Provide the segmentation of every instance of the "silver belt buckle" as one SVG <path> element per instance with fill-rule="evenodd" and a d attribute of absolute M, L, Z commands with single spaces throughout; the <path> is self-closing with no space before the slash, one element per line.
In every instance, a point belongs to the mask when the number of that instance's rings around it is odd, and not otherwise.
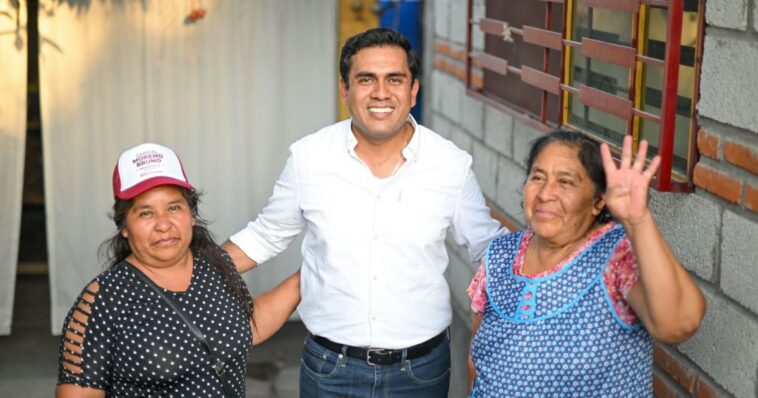
<path fill-rule="evenodd" d="M 384 353 L 385 349 L 379 348 L 368 348 L 366 352 L 366 362 L 368 365 L 375 366 L 380 365 L 371 362 L 371 353 L 375 353 L 380 354 Z"/>

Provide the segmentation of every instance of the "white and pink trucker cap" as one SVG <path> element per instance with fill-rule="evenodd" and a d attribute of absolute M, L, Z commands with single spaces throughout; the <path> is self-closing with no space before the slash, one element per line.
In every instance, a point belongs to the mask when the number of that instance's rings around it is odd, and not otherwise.
<path fill-rule="evenodd" d="M 122 152 L 113 171 L 113 189 L 114 197 L 123 200 L 128 200 L 150 189 L 160 185 L 174 185 L 190 189 L 194 188 L 189 182 L 184 171 L 180 160 L 174 151 L 162 145 L 151 143 L 145 143 Z"/>

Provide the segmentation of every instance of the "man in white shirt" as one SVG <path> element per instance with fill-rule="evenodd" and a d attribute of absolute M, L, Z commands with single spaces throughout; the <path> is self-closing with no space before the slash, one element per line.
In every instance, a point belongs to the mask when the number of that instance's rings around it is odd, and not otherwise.
<path fill-rule="evenodd" d="M 300 390 L 303 397 L 331 395 L 413 397 L 447 397 L 450 367 L 448 328 L 452 319 L 449 289 L 443 274 L 449 262 L 444 241 L 449 229 L 457 243 L 467 246 L 471 261 L 479 261 L 491 239 L 506 232 L 491 217 L 471 168 L 472 157 L 429 129 L 417 124 L 410 114 L 418 92 L 418 62 L 406 38 L 390 29 L 376 28 L 349 38 L 342 49 L 340 65 L 340 92 L 353 118 L 331 125 L 292 144 L 289 157 L 266 208 L 246 228 L 231 237 L 225 246 L 240 270 L 246 270 L 279 254 L 303 230 L 300 315 L 310 334 L 305 343 L 300 374 Z"/>

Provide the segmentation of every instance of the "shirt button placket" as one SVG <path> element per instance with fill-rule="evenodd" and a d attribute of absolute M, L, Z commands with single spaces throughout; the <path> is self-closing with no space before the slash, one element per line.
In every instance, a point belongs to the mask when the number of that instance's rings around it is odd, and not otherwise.
<path fill-rule="evenodd" d="M 372 340 L 375 335 L 375 325 L 378 319 L 376 310 L 376 306 L 380 300 L 378 298 L 379 289 L 376 285 L 378 278 L 375 267 L 380 265 L 377 259 L 380 251 L 380 228 L 382 212 L 382 208 L 381 193 L 376 193 L 374 197 L 372 228 L 372 241 L 370 245 L 369 253 L 367 253 L 369 266 L 368 272 L 369 282 L 369 305 L 370 325 Z"/>

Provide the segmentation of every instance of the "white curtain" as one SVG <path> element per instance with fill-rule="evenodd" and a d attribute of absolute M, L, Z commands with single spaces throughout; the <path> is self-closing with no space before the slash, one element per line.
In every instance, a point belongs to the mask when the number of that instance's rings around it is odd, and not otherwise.
<path fill-rule="evenodd" d="M 336 1 L 280 0 L 202 1 L 208 15 L 193 23 L 185 21 L 193 1 L 93 0 L 41 0 L 39 24 L 41 39 L 40 68 L 47 221 L 53 333 L 59 333 L 63 318 L 84 285 L 103 269 L 101 259 L 96 256 L 98 245 L 116 231 L 107 217 L 112 202 L 111 177 L 116 158 L 122 150 L 145 141 L 159 142 L 176 150 L 192 183 L 206 192 L 200 208 L 220 242 L 245 225 L 263 207 L 284 164 L 288 146 L 298 138 L 334 121 L 336 97 Z M 244 276 L 254 293 L 273 285 L 300 266 L 299 247 L 295 243 L 287 252 Z"/>
<path fill-rule="evenodd" d="M 9 1 L 0 1 L 0 182 L 1 186 L 0 191 L 0 335 L 10 335 L 11 328 L 16 270 L 20 229 L 23 181 L 26 117 L 27 50 L 26 13 L 24 8 L 17 10 Z"/>

